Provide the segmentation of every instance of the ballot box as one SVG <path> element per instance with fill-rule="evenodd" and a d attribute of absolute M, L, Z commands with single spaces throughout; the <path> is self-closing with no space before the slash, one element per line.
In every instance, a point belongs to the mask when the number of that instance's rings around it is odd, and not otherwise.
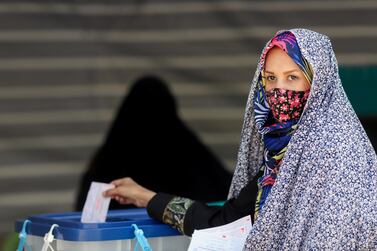
<path fill-rule="evenodd" d="M 172 251 L 187 250 L 190 240 L 187 236 L 183 236 L 179 232 L 168 225 L 164 224 L 149 217 L 145 209 L 129 209 L 125 210 L 110 210 L 105 223 L 80 223 L 81 213 L 77 212 L 57 214 L 47 214 L 35 215 L 28 218 L 29 222 L 26 226 L 26 242 L 30 246 L 32 251 L 41 250 L 45 242 L 45 234 L 49 232 L 53 224 L 58 225 L 51 231 L 55 239 L 51 242 L 51 250 L 60 251 L 117 251 L 134 250 L 137 240 L 135 237 L 135 226 L 141 230 L 147 241 L 153 251 Z M 16 231 L 21 232 L 25 220 L 16 221 Z"/>

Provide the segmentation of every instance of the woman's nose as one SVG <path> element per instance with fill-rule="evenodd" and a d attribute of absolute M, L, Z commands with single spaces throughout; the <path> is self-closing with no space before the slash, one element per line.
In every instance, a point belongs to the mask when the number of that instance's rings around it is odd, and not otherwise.
<path fill-rule="evenodd" d="M 284 80 L 280 79 L 279 78 L 276 82 L 275 88 L 280 88 L 284 89 L 286 86 L 286 82 Z"/>

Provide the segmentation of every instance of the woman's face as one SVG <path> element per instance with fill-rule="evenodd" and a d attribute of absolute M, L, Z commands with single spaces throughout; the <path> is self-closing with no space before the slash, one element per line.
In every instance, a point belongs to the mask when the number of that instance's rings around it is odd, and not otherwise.
<path fill-rule="evenodd" d="M 281 49 L 277 47 L 273 47 L 267 54 L 265 64 L 265 69 L 264 74 L 266 86 L 266 91 L 276 88 L 280 88 L 288 90 L 301 91 L 305 91 L 310 89 L 310 85 L 305 77 L 303 73 L 295 62 L 291 59 L 289 55 Z"/>

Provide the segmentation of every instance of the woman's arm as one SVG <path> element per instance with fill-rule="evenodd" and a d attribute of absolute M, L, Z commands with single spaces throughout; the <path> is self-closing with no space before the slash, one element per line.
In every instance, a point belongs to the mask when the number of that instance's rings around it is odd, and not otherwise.
<path fill-rule="evenodd" d="M 112 182 L 116 187 L 105 192 L 105 195 L 117 200 L 120 204 L 134 204 L 139 207 L 147 207 L 148 214 L 152 217 L 176 228 L 182 233 L 188 235 L 192 235 L 194 229 L 200 229 L 218 226 L 226 224 L 248 215 L 254 215 L 254 209 L 257 190 L 257 178 L 249 182 L 241 191 L 238 197 L 227 201 L 223 206 L 209 206 L 205 203 L 163 193 L 155 193 L 139 185 L 130 178 L 126 178 Z"/>
<path fill-rule="evenodd" d="M 163 193 L 158 193 L 152 198 L 147 207 L 148 212 L 150 216 L 176 228 L 182 233 L 191 236 L 195 229 L 201 229 L 223 225 L 234 221 L 247 215 L 254 215 L 254 210 L 257 191 L 257 185 L 256 180 L 253 180 L 242 189 L 238 197 L 226 201 L 223 206 L 209 206 L 205 203 Z"/>

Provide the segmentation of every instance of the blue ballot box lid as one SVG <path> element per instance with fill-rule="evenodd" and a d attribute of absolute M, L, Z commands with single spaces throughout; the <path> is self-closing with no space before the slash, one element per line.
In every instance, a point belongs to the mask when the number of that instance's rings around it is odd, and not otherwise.
<path fill-rule="evenodd" d="M 35 215 L 28 218 L 31 221 L 26 228 L 28 235 L 31 235 L 43 237 L 54 223 L 60 226 L 54 229 L 54 235 L 56 239 L 71 241 L 98 241 L 113 240 L 132 239 L 135 237 L 134 232 L 134 228 L 130 225 L 135 224 L 141 229 L 142 229 L 146 238 L 157 237 L 176 236 L 181 234 L 170 226 L 155 220 L 149 217 L 145 209 L 138 209 L 114 210 L 109 210 L 106 222 L 104 223 L 81 223 L 81 212 L 77 212 L 54 214 L 45 214 Z M 16 222 L 16 231 L 20 233 L 24 220 L 20 220 Z"/>

